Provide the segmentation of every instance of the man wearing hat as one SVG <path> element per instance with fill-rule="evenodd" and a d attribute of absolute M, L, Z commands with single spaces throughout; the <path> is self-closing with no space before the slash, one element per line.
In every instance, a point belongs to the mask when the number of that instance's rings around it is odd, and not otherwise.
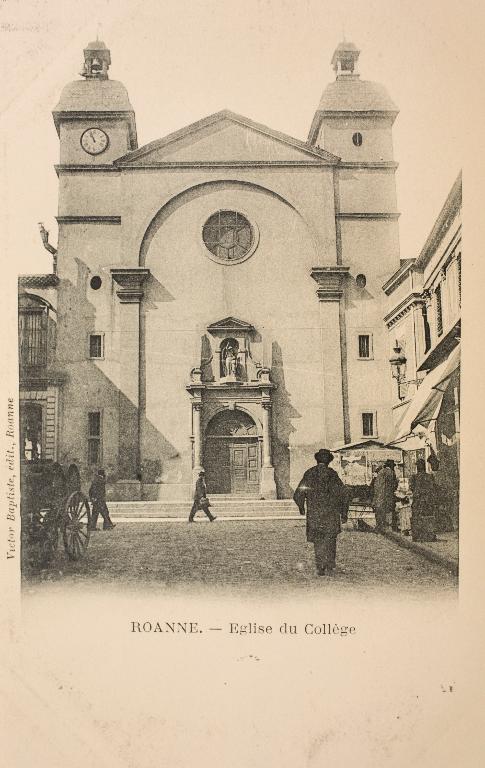
<path fill-rule="evenodd" d="M 195 515 L 198 510 L 202 510 L 207 516 L 212 523 L 216 518 L 209 510 L 210 503 L 207 497 L 207 488 L 205 480 L 205 471 L 201 470 L 198 477 L 194 494 L 194 501 L 189 516 L 188 522 L 190 523 L 194 522 Z"/>
<path fill-rule="evenodd" d="M 397 530 L 398 526 L 397 522 L 396 503 L 395 493 L 398 486 L 398 481 L 394 470 L 395 464 L 394 460 L 388 459 L 384 464 L 383 468 L 379 471 L 374 481 L 372 507 L 373 505 L 376 521 L 376 532 L 382 533 L 387 526 L 387 516 L 390 514 L 392 518 L 392 526 L 393 530 Z"/>
<path fill-rule="evenodd" d="M 335 568 L 337 537 L 341 530 L 340 520 L 346 523 L 348 510 L 347 497 L 344 485 L 335 471 L 328 466 L 333 459 L 333 455 L 328 449 L 320 449 L 315 455 L 316 465 L 305 472 L 293 496 L 301 514 L 305 515 L 305 501 L 306 503 L 306 529 L 307 541 L 314 543 L 316 568 L 318 575 L 331 574 Z"/>
<path fill-rule="evenodd" d="M 103 520 L 103 530 L 109 530 L 114 528 L 115 524 L 111 521 L 108 508 L 106 502 L 106 478 L 104 469 L 99 468 L 89 490 L 89 496 L 92 503 L 92 509 L 90 526 L 90 530 L 97 530 L 97 521 L 100 513 Z"/>

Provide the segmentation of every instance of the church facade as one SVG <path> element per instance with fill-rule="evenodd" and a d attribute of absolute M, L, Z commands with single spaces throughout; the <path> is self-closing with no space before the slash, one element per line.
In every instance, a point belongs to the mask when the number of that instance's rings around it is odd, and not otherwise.
<path fill-rule="evenodd" d="M 57 276 L 57 328 L 56 367 L 62 372 L 59 397 L 56 457 L 63 465 L 75 461 L 87 479 L 99 465 L 105 467 L 112 499 L 188 500 L 198 471 L 205 468 L 209 493 L 288 499 L 318 447 L 334 448 L 364 439 L 381 440 L 390 429 L 392 391 L 382 286 L 400 266 L 392 134 L 397 109 L 381 85 L 361 79 L 357 71 L 358 50 L 351 43 L 340 43 L 332 59 L 336 79 L 325 88 L 306 141 L 295 139 L 228 111 L 219 112 L 146 146 L 138 146 L 135 116 L 123 84 L 109 78 L 110 52 L 99 40 L 85 48 L 83 79 L 67 84 L 53 113 L 60 144 Z"/>

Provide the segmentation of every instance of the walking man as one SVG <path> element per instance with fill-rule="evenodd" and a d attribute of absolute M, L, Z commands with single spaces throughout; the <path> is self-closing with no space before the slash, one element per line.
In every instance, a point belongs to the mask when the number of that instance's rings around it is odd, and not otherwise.
<path fill-rule="evenodd" d="M 198 477 L 194 494 L 194 501 L 189 516 L 188 522 L 190 523 L 194 522 L 195 515 L 198 510 L 202 510 L 207 516 L 212 523 L 216 518 L 209 510 L 210 503 L 207 497 L 207 488 L 205 480 L 205 474 L 204 470 L 201 470 Z"/>
<path fill-rule="evenodd" d="M 293 498 L 299 509 L 300 514 L 304 515 L 306 501 L 306 531 L 307 541 L 312 542 L 314 546 L 316 567 L 318 575 L 332 574 L 336 566 L 336 549 L 337 537 L 341 530 L 340 521 L 347 522 L 347 498 L 344 485 L 335 471 L 328 466 L 333 459 L 333 455 L 328 449 L 320 449 L 315 455 L 317 465 L 306 471 L 295 492 Z"/>
<path fill-rule="evenodd" d="M 98 469 L 97 475 L 95 476 L 89 490 L 89 496 L 92 503 L 90 530 L 97 530 L 97 521 L 100 513 L 103 520 L 103 530 L 109 530 L 114 528 L 115 524 L 111 521 L 108 508 L 106 502 L 106 479 L 104 469 Z"/>
<path fill-rule="evenodd" d="M 395 464 L 394 460 L 388 458 L 383 467 L 378 473 L 374 481 L 373 496 L 372 505 L 374 509 L 376 521 L 376 532 L 382 533 L 387 526 L 387 515 L 391 514 L 392 520 L 392 526 L 393 530 L 397 530 L 398 526 L 397 520 L 395 492 L 398 486 L 398 481 L 394 470 Z"/>

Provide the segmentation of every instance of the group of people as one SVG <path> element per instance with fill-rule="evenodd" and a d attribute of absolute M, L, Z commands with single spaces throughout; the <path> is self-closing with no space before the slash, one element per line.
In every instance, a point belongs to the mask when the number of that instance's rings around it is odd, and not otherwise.
<path fill-rule="evenodd" d="M 426 461 L 421 458 L 416 461 L 416 472 L 409 478 L 409 489 L 412 494 L 411 513 L 410 520 L 407 512 L 409 500 L 405 495 L 395 495 L 399 484 L 394 470 L 395 461 L 388 459 L 372 481 L 372 505 L 375 513 L 376 523 L 376 532 L 381 533 L 390 525 L 394 532 L 401 532 L 407 535 L 411 534 L 413 541 L 422 542 L 436 541 L 436 531 L 452 530 L 452 523 L 448 520 L 448 516 L 443 508 L 444 504 L 443 494 L 432 473 L 426 471 Z M 401 503 L 401 510 L 396 506 Z"/>
<path fill-rule="evenodd" d="M 303 516 L 306 512 L 306 539 L 314 544 L 316 569 L 319 576 L 333 573 L 336 568 L 336 549 L 337 537 L 341 530 L 341 523 L 348 520 L 349 495 L 346 487 L 335 471 L 328 466 L 334 458 L 328 449 L 320 449 L 315 455 L 316 465 L 305 472 L 294 494 L 294 500 Z M 411 476 L 409 485 L 412 495 L 411 534 L 414 541 L 436 541 L 437 519 L 442 502 L 440 490 L 432 474 L 426 472 L 426 462 L 419 458 L 416 463 L 416 473 Z M 396 496 L 399 484 L 395 471 L 395 461 L 388 459 L 373 480 L 371 485 L 372 501 L 376 522 L 376 533 L 383 533 L 390 525 L 393 531 L 400 531 L 399 511 L 396 506 L 397 501 L 407 503 L 408 499 Z"/>
<path fill-rule="evenodd" d="M 328 449 L 320 449 L 315 455 L 316 464 L 305 472 L 293 496 L 301 515 L 306 515 L 306 539 L 314 545 L 316 568 L 318 575 L 332 574 L 336 568 L 337 537 L 341 531 L 341 524 L 348 521 L 349 491 L 336 472 L 329 466 L 334 457 Z M 424 459 L 417 459 L 416 472 L 410 479 L 409 485 L 412 495 L 411 535 L 414 541 L 436 541 L 436 522 L 441 496 L 433 474 L 427 473 Z M 388 459 L 373 479 L 371 485 L 372 501 L 376 522 L 376 533 L 383 533 L 391 525 L 392 530 L 399 531 L 399 513 L 396 507 L 398 483 L 393 459 Z M 104 469 L 99 469 L 89 489 L 89 494 L 92 505 L 90 530 L 96 531 L 99 514 L 103 519 L 103 531 L 116 527 L 111 520 L 106 502 L 106 478 Z M 217 517 L 211 513 L 205 478 L 205 472 L 201 469 L 196 484 L 193 503 L 187 522 L 192 523 L 198 510 L 203 511 L 212 523 Z"/>

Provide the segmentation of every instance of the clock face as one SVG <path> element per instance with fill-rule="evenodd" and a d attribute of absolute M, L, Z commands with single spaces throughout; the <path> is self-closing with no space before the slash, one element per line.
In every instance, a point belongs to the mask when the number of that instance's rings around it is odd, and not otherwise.
<path fill-rule="evenodd" d="M 101 129 L 95 127 L 85 130 L 81 137 L 81 146 L 86 152 L 93 155 L 97 155 L 105 151 L 109 144 L 108 135 Z"/>

